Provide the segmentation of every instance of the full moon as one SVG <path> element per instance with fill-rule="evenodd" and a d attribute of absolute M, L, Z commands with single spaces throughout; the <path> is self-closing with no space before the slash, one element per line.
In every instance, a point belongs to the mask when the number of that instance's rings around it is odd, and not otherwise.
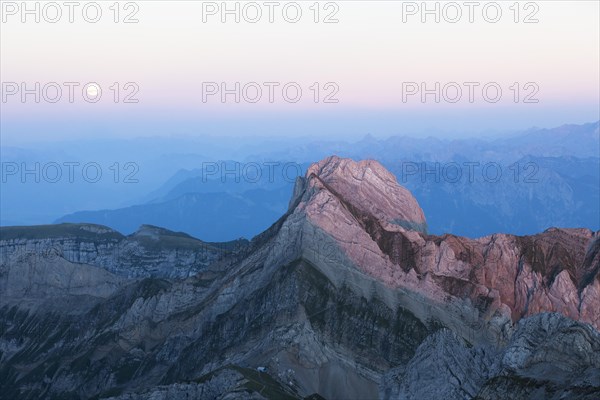
<path fill-rule="evenodd" d="M 86 89 L 86 92 L 89 97 L 95 97 L 97 96 L 99 92 L 99 88 L 96 85 L 92 84 L 93 85 L 89 85 Z"/>

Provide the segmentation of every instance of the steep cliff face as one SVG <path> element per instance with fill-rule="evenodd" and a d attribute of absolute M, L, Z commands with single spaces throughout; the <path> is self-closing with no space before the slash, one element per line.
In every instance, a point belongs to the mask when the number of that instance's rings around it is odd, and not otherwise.
<path fill-rule="evenodd" d="M 234 243 L 212 244 L 200 241 L 187 235 L 148 225 L 143 225 L 133 235 L 125 236 L 107 227 L 91 224 L 65 224 L 28 227 L 0 227 L 0 265 L 18 264 L 25 258 L 32 256 L 36 257 L 59 258 L 74 264 L 84 264 L 104 269 L 114 274 L 128 278 L 159 277 L 182 278 L 194 275 L 208 265 L 224 257 L 232 251 L 241 250 L 244 246 L 244 242 Z"/>
<path fill-rule="evenodd" d="M 319 185 L 315 181 L 319 181 L 321 187 L 342 201 L 351 209 L 361 211 L 372 218 L 387 229 L 394 231 L 396 226 L 425 233 L 427 229 L 424 215 L 416 200 L 409 191 L 398 184 L 394 175 L 389 172 L 377 161 L 369 160 L 357 162 L 333 156 L 312 165 L 307 172 L 307 177 L 312 185 Z"/>
<path fill-rule="evenodd" d="M 415 199 L 377 162 L 356 162 L 332 157 L 312 166 L 297 184 L 287 214 L 238 252 L 228 252 L 225 257 L 190 261 L 189 238 L 148 228 L 128 238 L 96 226 L 97 232 L 60 236 L 60 252 L 42 252 L 37 243 L 45 243 L 47 234 L 13 235 L 4 239 L 0 287 L 7 296 L 0 297 L 0 392 L 11 398 L 115 398 L 119 399 L 168 398 L 331 398 L 505 398 L 516 392 L 522 398 L 562 398 L 572 394 L 592 400 L 600 393 L 600 338 L 598 331 L 600 247 L 597 232 L 555 229 L 530 237 L 498 235 L 472 240 L 449 235 L 438 237 L 427 235 L 425 219 Z M 99 256 L 132 244 L 142 246 L 132 274 L 128 258 Z M 194 265 L 183 274 L 169 274 L 172 265 Z M 23 246 L 31 253 L 24 258 L 15 251 Z M 174 259 L 162 254 L 165 245 Z M 66 249 L 89 249 L 69 253 Z"/>

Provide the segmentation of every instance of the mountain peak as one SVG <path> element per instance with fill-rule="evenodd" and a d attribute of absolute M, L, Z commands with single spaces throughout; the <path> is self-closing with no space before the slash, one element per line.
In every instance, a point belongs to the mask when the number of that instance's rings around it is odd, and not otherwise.
<path fill-rule="evenodd" d="M 410 192 L 399 184 L 394 175 L 378 162 L 374 160 L 355 161 L 350 159 L 331 156 L 310 166 L 306 175 L 309 186 L 325 188 L 343 202 L 362 215 L 368 215 L 373 217 L 388 230 L 398 230 L 398 228 L 426 233 L 426 222 L 424 214 L 417 201 Z M 318 183 L 309 183 L 317 177 Z"/>

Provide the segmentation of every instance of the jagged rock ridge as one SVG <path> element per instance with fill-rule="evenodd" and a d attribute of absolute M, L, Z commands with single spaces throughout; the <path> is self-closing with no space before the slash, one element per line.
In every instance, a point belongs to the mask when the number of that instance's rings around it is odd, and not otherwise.
<path fill-rule="evenodd" d="M 340 250 L 339 258 L 347 258 L 354 266 L 392 287 L 402 287 L 439 301 L 446 301 L 445 296 L 450 295 L 462 299 L 467 298 L 489 318 L 497 312 L 509 316 L 515 323 L 519 318 L 545 311 L 559 312 L 571 318 L 600 327 L 600 314 L 594 309 L 600 302 L 600 275 L 599 234 L 585 229 L 550 229 L 541 234 L 526 237 L 498 234 L 474 240 L 448 235 L 440 237 L 425 235 L 421 227 L 425 226 L 423 212 L 409 192 L 399 186 L 394 177 L 375 161 L 358 162 L 332 157 L 310 167 L 305 180 L 296 189 L 296 196 L 300 201 L 297 211 L 303 213 L 312 224 L 334 238 Z M 392 223 L 398 219 L 405 220 L 404 226 Z"/>

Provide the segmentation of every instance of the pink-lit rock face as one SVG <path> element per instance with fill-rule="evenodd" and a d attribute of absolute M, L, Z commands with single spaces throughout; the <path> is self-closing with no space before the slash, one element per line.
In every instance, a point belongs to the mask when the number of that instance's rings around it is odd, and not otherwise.
<path fill-rule="evenodd" d="M 420 293 L 435 301 L 446 301 L 450 298 L 469 299 L 483 317 L 488 318 L 497 312 L 508 314 L 513 321 L 545 311 L 559 312 L 575 320 L 582 320 L 600 329 L 600 234 L 586 229 L 551 229 L 536 235 L 522 237 L 502 234 L 492 235 L 474 240 L 450 235 L 436 236 L 424 234 L 425 220 L 422 210 L 410 192 L 399 185 L 393 175 L 376 161 L 356 161 L 331 157 L 309 167 L 299 202 L 295 211 L 305 214 L 309 222 L 331 236 L 339 247 L 339 252 L 353 263 L 355 267 L 393 288 L 400 287 Z"/>
<path fill-rule="evenodd" d="M 318 177 L 328 190 L 347 203 L 375 218 L 389 229 L 394 231 L 397 226 L 426 233 L 426 222 L 424 214 L 417 201 L 408 190 L 399 185 L 395 177 L 377 161 L 369 160 L 356 162 L 352 160 L 333 156 L 312 165 L 307 172 L 309 179 L 312 174 Z"/>

